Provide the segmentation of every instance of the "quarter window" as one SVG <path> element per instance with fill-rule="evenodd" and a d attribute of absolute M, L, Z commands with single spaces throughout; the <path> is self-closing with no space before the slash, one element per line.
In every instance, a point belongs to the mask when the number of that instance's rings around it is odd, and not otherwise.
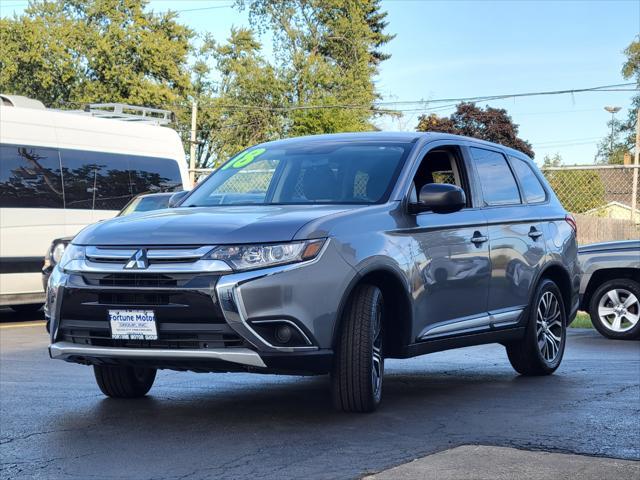
<path fill-rule="evenodd" d="M 517 204 L 521 203 L 519 192 L 515 179 L 507 163 L 506 159 L 502 154 L 489 150 L 471 147 L 473 158 L 475 162 L 483 193 L 484 200 L 487 205 L 502 205 Z"/>
<path fill-rule="evenodd" d="M 523 195 L 528 203 L 538 203 L 543 202 L 546 198 L 546 193 L 540 181 L 529 164 L 525 161 L 516 157 L 510 156 L 511 163 L 523 189 Z"/>
<path fill-rule="evenodd" d="M 34 147 L 3 145 L 0 149 L 0 207 L 9 208 L 64 208 L 64 196 L 61 176 L 60 159 L 57 151 L 53 149 Z"/>

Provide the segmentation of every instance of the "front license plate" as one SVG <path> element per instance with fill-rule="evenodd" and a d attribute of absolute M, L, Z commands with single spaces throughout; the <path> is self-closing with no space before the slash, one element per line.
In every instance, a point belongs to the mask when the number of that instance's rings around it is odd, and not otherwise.
<path fill-rule="evenodd" d="M 111 329 L 111 335 L 113 339 L 144 340 L 156 340 L 158 339 L 154 310 L 108 310 Z"/>

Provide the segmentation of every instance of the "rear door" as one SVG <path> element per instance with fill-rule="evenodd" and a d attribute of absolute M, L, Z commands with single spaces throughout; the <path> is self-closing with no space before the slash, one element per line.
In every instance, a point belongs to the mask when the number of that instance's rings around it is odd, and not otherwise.
<path fill-rule="evenodd" d="M 528 303 L 533 285 L 545 256 L 545 246 L 542 223 L 539 210 L 528 205 L 526 195 L 520 191 L 523 183 L 529 184 L 531 180 L 525 168 L 532 170 L 525 164 L 512 165 L 501 150 L 489 148 L 484 146 L 470 147 L 484 204 L 483 209 L 487 218 L 491 267 L 491 278 L 489 286 L 488 309 L 494 326 L 508 326 L 517 322 Z M 532 186 L 530 200 L 540 202 L 540 196 L 534 195 Z M 515 178 L 516 167 L 522 176 L 522 183 Z M 543 191 L 542 202 L 547 198 Z M 519 158 L 511 161 L 523 162 Z"/>

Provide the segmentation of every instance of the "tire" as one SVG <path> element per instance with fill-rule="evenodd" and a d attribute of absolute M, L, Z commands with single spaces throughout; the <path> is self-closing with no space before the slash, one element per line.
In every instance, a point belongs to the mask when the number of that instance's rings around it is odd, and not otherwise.
<path fill-rule="evenodd" d="M 345 412 L 372 412 L 379 406 L 382 396 L 382 382 L 384 371 L 383 340 L 383 298 L 380 289 L 372 285 L 365 284 L 357 287 L 352 294 L 342 319 L 340 335 L 337 345 L 331 377 L 333 402 L 336 408 Z"/>
<path fill-rule="evenodd" d="M 38 312 L 42 308 L 43 304 L 42 303 L 38 304 L 27 304 L 15 305 L 9 306 L 13 311 L 20 314 L 30 314 Z"/>
<path fill-rule="evenodd" d="M 142 397 L 148 393 L 154 382 L 156 375 L 156 369 L 124 366 L 96 366 L 93 367 L 96 381 L 101 391 L 107 396 L 117 398 L 137 398 Z"/>
<path fill-rule="evenodd" d="M 640 283 L 630 279 L 620 278 L 607 281 L 597 288 L 591 297 L 588 308 L 592 323 L 599 333 L 610 339 L 633 339 L 640 338 Z M 611 312 L 605 316 L 604 312 Z"/>
<path fill-rule="evenodd" d="M 566 341 L 567 318 L 565 308 L 560 290 L 552 280 L 542 279 L 538 285 L 529 308 L 528 319 L 524 337 L 518 341 L 510 343 L 506 346 L 507 354 L 512 367 L 519 373 L 526 376 L 538 376 L 552 374 L 560 365 L 564 352 Z"/>

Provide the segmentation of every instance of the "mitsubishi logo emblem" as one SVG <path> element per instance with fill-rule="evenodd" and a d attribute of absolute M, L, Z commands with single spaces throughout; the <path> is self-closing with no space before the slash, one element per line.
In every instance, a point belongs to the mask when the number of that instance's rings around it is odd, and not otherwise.
<path fill-rule="evenodd" d="M 147 255 L 146 249 L 138 249 L 132 256 L 124 267 L 124 269 L 147 269 L 149 265 Z"/>

